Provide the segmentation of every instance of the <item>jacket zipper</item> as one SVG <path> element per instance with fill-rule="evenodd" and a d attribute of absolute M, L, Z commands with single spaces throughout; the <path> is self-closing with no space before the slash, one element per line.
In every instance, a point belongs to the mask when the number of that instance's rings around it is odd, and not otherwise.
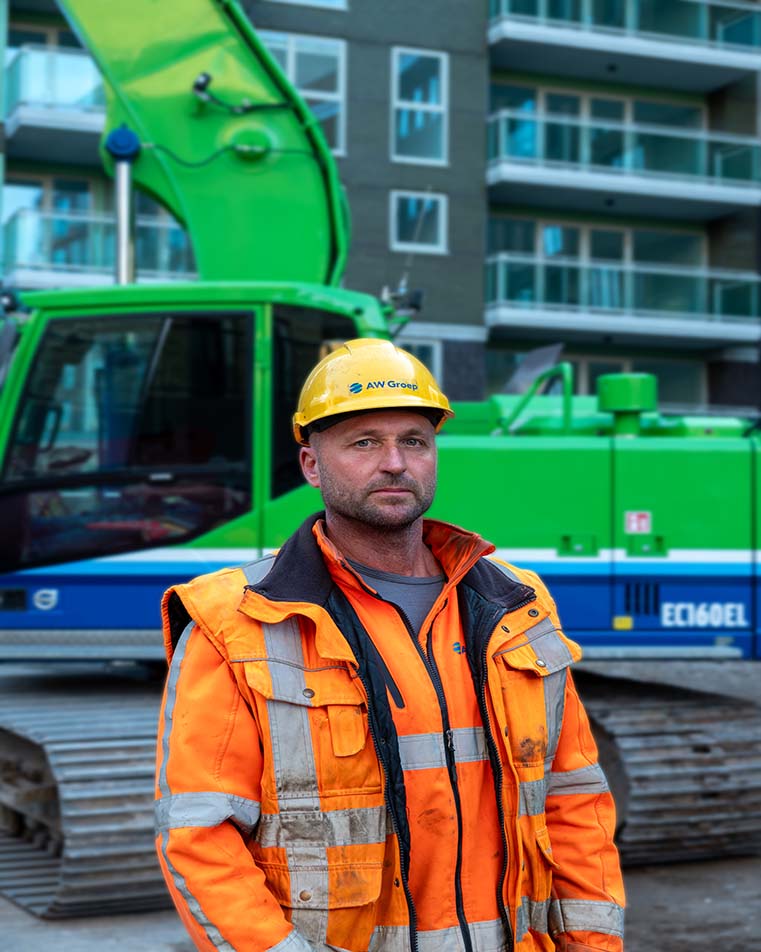
<path fill-rule="evenodd" d="M 384 791 L 384 799 L 393 830 L 399 847 L 401 880 L 407 902 L 410 921 L 409 927 L 410 931 L 411 952 L 418 952 L 419 948 L 417 936 L 417 917 L 413 899 L 409 887 L 408 875 L 409 871 L 409 854 L 403 850 L 397 820 L 388 790 L 388 774 L 387 759 L 385 749 L 385 739 L 377 737 L 371 718 L 368 718 L 368 729 L 385 776 Z M 355 665 L 357 676 L 364 688 L 368 702 L 371 695 L 368 684 L 359 671 L 359 666 Z"/>
<path fill-rule="evenodd" d="M 368 724 L 369 732 L 383 770 L 386 781 L 384 785 L 384 798 L 395 836 L 399 847 L 401 880 L 409 912 L 409 927 L 411 952 L 419 952 L 419 943 L 417 933 L 417 915 L 409 885 L 409 853 L 403 849 L 397 821 L 388 791 L 388 777 L 387 760 L 385 750 L 385 740 L 377 738 L 372 723 L 372 719 L 368 717 Z M 348 564 L 341 562 L 342 567 L 353 573 L 366 593 L 379 600 L 384 601 L 380 595 L 369 588 L 359 574 L 352 569 Z M 357 675 L 364 688 L 368 703 L 371 695 L 368 684 L 359 672 L 357 665 Z M 409 631 L 411 627 L 406 616 L 402 613 L 406 626 Z"/>
<path fill-rule="evenodd" d="M 423 651 L 407 614 L 401 606 L 391 602 L 386 602 L 397 610 L 428 672 L 436 694 L 442 720 L 445 758 L 457 816 L 457 846 L 455 880 L 455 894 L 456 910 L 466 952 L 473 952 L 471 938 L 464 910 L 461 879 L 463 827 L 461 803 L 457 778 L 453 734 L 450 725 L 446 700 L 440 676 L 431 651 L 432 625 L 428 631 L 426 639 L 427 651 Z M 441 609 L 446 606 L 446 599 Z"/>
<path fill-rule="evenodd" d="M 512 952 L 515 940 L 508 910 L 505 906 L 503 897 L 504 885 L 508 870 L 509 860 L 509 849 L 505 828 L 506 824 L 502 799 L 504 778 L 498 750 L 490 722 L 486 695 L 487 689 L 486 665 L 490 638 L 486 636 L 481 655 L 479 677 L 480 681 L 478 696 L 487 745 L 491 750 L 495 776 L 495 790 L 500 830 L 502 835 L 503 855 L 503 864 L 498 883 L 497 894 L 498 907 L 507 934 L 507 946 L 505 952 Z M 506 611 L 500 609 L 492 615 L 486 630 L 491 633 L 501 618 L 510 613 L 518 610 L 536 599 L 534 595 Z"/>

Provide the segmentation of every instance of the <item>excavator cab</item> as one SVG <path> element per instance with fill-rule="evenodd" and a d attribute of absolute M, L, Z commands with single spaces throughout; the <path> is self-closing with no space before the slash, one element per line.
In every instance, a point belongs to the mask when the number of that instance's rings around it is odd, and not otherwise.
<path fill-rule="evenodd" d="M 267 504 L 302 485 L 290 424 L 301 380 L 331 344 L 361 334 L 382 334 L 386 325 L 378 301 L 343 291 L 259 285 L 217 286 L 208 284 L 159 288 L 121 288 L 37 295 L 35 311 L 9 377 L 1 412 L 6 428 L 0 485 L 3 524 L 14 528 L 0 537 L 0 570 L 9 571 L 126 553 L 198 539 L 219 525 L 238 521 L 243 544 L 260 547 Z"/>

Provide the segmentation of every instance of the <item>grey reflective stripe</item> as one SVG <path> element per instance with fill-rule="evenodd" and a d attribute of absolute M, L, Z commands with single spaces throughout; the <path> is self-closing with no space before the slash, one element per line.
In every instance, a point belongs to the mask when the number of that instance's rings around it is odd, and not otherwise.
<path fill-rule="evenodd" d="M 571 771 L 553 772 L 549 774 L 548 796 L 557 795 L 584 794 L 597 794 L 609 791 L 608 781 L 598 763 Z"/>
<path fill-rule="evenodd" d="M 176 698 L 177 687 L 182 665 L 191 637 L 205 637 L 196 627 L 195 622 L 191 621 L 184 630 L 179 640 L 172 659 L 168 676 L 164 709 L 164 732 L 162 738 L 162 760 L 158 775 L 158 785 L 162 798 L 171 794 L 167 779 L 167 767 Z M 176 888 L 187 904 L 189 910 L 210 942 L 222 952 L 235 952 L 234 948 L 229 944 L 205 914 L 198 901 L 188 887 L 185 879 L 173 865 L 168 855 L 169 839 L 169 829 L 163 831 L 161 839 L 161 852 Z"/>
<path fill-rule="evenodd" d="M 296 929 L 293 929 L 285 939 L 270 948 L 267 952 L 313 952 L 312 946 L 300 935 Z"/>
<path fill-rule="evenodd" d="M 506 576 L 513 581 L 519 584 L 523 584 L 517 575 L 505 565 L 491 558 L 488 558 L 488 562 L 493 565 L 498 569 Z"/>
<path fill-rule="evenodd" d="M 502 919 L 490 921 L 471 923 L 469 929 L 474 952 L 493 952 L 507 949 L 506 935 Z"/>
<path fill-rule="evenodd" d="M 274 562 L 275 556 L 271 554 L 251 562 L 243 564 L 240 567 L 244 574 L 246 579 L 247 585 L 254 585 L 265 578 L 269 572 Z"/>
<path fill-rule="evenodd" d="M 557 751 L 563 720 L 565 704 L 565 696 L 568 672 L 567 667 L 543 678 L 545 713 L 547 729 L 547 762 L 551 764 Z"/>
<path fill-rule="evenodd" d="M 456 728 L 452 730 L 453 741 L 455 750 L 455 759 L 457 763 L 488 761 L 488 754 L 484 729 L 482 726 L 467 728 Z"/>
<path fill-rule="evenodd" d="M 624 911 L 622 907 L 610 902 L 587 900 L 565 899 L 561 900 L 553 899 L 550 904 L 549 919 L 550 931 L 555 935 L 563 932 L 588 931 L 623 937 L 624 921 Z"/>
<path fill-rule="evenodd" d="M 294 839 L 319 840 L 324 846 L 347 846 L 353 844 L 371 845 L 385 842 L 387 831 L 387 813 L 385 804 L 377 807 L 318 812 L 313 811 L 277 814 L 266 814 L 261 817 L 257 834 L 257 842 L 263 847 L 287 847 L 289 842 Z"/>
<path fill-rule="evenodd" d="M 176 688 L 180 673 L 181 665 L 192 630 L 195 626 L 195 622 L 191 620 L 186 626 L 179 639 L 170 664 L 166 690 L 166 699 L 164 711 L 165 728 L 162 738 L 162 759 L 158 775 L 158 785 L 162 796 L 171 794 L 167 779 L 167 768 L 170 738 L 174 708 L 176 701 Z"/>
<path fill-rule="evenodd" d="M 276 624 L 262 624 L 274 697 L 267 701 L 271 745 L 279 811 L 284 828 L 289 831 L 292 827 L 303 833 L 321 812 L 319 791 L 308 710 L 305 704 L 305 664 L 299 624 L 293 617 Z M 310 944 L 324 945 L 327 928 L 329 881 L 325 843 L 315 838 L 313 829 L 311 836 L 286 836 L 284 846 L 288 865 L 291 893 L 292 923 Z"/>
<path fill-rule="evenodd" d="M 195 827 L 214 827 L 231 818 L 244 831 L 249 832 L 256 826 L 260 815 L 260 803 L 254 800 L 221 792 L 210 791 L 206 792 L 188 792 L 164 796 L 156 801 L 155 808 L 156 830 L 157 834 L 172 829 Z"/>
<path fill-rule="evenodd" d="M 438 733 L 408 735 L 398 737 L 398 744 L 402 768 L 407 771 L 442 767 L 446 765 L 443 734 Z"/>
<path fill-rule="evenodd" d="M 516 922 L 516 941 L 520 941 L 530 929 L 540 933 L 548 933 L 548 921 L 550 909 L 550 900 L 536 901 L 524 896 L 521 900 L 521 906 L 517 909 Z"/>
<path fill-rule="evenodd" d="M 270 725 L 270 737 L 275 773 L 279 810 L 320 810 L 320 800 L 306 695 L 305 668 L 299 625 L 294 617 L 277 624 L 263 624 L 268 667 L 272 682 L 273 698 L 266 701 Z"/>
<path fill-rule="evenodd" d="M 501 920 L 469 923 L 469 930 L 473 952 L 501 952 L 508 947 L 503 924 Z M 460 926 L 453 926 L 445 929 L 421 931 L 417 931 L 418 947 L 421 952 L 464 952 L 465 946 Z M 369 946 L 369 952 L 410 952 L 410 932 L 408 926 L 379 926 L 374 929 Z"/>
<path fill-rule="evenodd" d="M 531 629 L 527 634 L 532 637 L 532 645 L 538 657 L 544 661 L 546 666 L 545 670 L 550 674 L 554 673 L 570 666 L 573 662 L 573 657 L 568 646 L 558 633 L 550 618 L 546 618 L 536 628 L 546 626 L 546 630 L 542 631 L 540 635 L 534 638 Z"/>
<path fill-rule="evenodd" d="M 416 770 L 446 767 L 446 757 L 443 733 L 435 733 L 408 735 L 399 737 L 399 750 L 403 770 Z M 456 763 L 487 761 L 488 755 L 483 727 L 452 729 L 452 737 Z"/>
<path fill-rule="evenodd" d="M 542 814 L 545 808 L 545 802 L 547 794 L 547 782 L 546 777 L 538 780 L 521 782 L 519 789 L 519 816 L 525 815 L 534 816 Z"/>

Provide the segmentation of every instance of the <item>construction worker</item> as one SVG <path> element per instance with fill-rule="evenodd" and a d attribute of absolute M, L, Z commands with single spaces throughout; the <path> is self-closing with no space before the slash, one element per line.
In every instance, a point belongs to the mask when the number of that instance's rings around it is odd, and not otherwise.
<path fill-rule="evenodd" d="M 157 846 L 164 874 L 183 921 L 199 949 L 292 952 L 327 949 L 402 952 L 488 952 L 545 950 L 622 952 L 623 890 L 614 837 L 614 807 L 568 667 L 581 653 L 562 633 L 554 603 L 537 575 L 488 558 L 494 547 L 472 532 L 424 518 L 436 487 L 436 434 L 453 411 L 426 367 L 388 341 L 361 339 L 346 343 L 319 362 L 304 384 L 293 424 L 305 480 L 321 491 L 325 512 L 308 519 L 274 556 L 202 577 L 168 591 L 163 608 L 170 669 L 161 719 L 157 784 Z M 520 505 L 506 488 L 499 505 Z"/>

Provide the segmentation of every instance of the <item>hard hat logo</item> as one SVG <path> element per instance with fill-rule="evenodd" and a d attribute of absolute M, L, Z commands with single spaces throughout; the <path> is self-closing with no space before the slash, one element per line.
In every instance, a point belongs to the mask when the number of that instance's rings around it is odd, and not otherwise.
<path fill-rule="evenodd" d="M 428 368 L 415 357 L 387 340 L 363 338 L 347 342 L 330 353 L 315 366 L 304 383 L 293 419 L 293 431 L 297 442 L 307 446 L 310 432 L 325 429 L 349 414 L 387 409 L 406 409 L 422 413 L 430 419 L 438 432 L 446 419 L 454 415 L 447 400 Z"/>

